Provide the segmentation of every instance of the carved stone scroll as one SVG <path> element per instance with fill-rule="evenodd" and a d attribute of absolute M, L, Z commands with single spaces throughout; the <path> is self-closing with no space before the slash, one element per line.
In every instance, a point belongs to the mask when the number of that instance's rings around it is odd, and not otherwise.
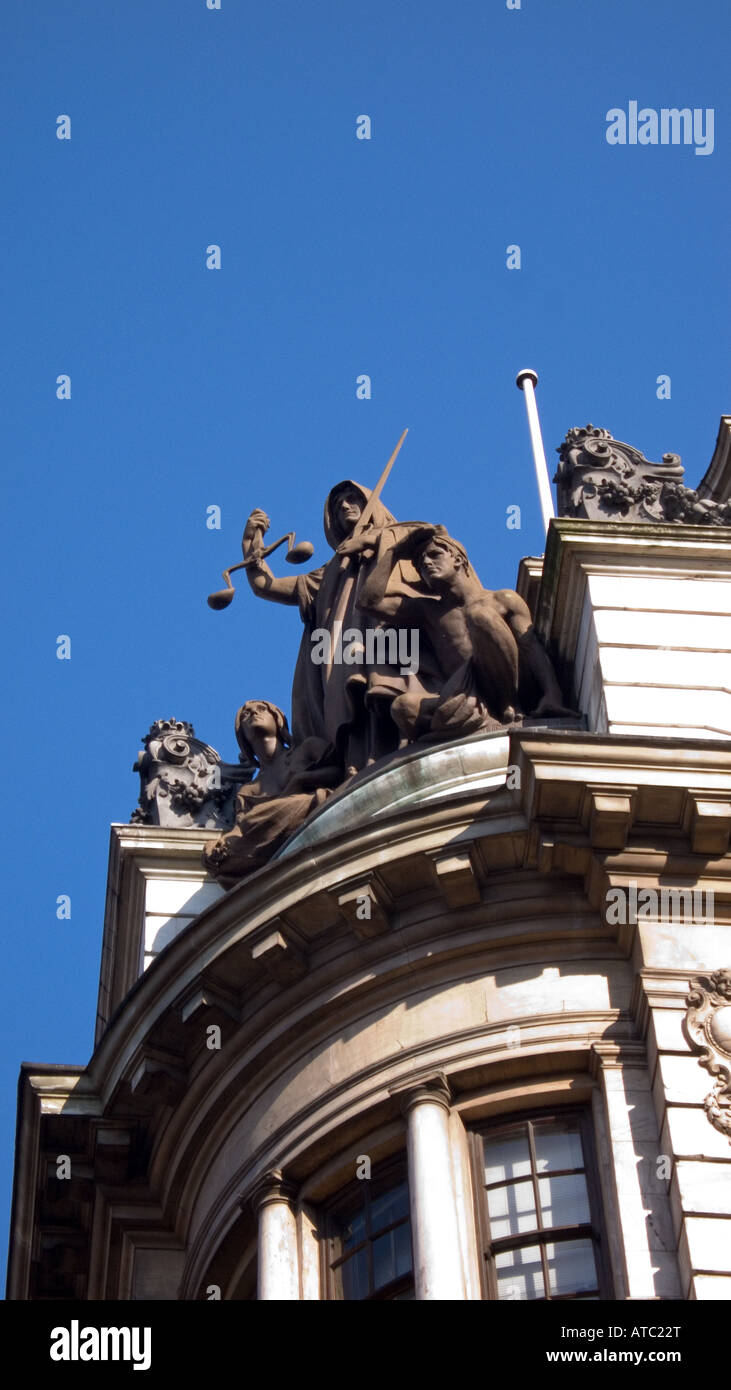
<path fill-rule="evenodd" d="M 698 525 L 731 525 L 731 499 L 705 499 L 682 483 L 684 472 L 679 455 L 666 453 L 660 463 L 651 462 L 636 448 L 613 438 L 608 430 L 590 425 L 570 429 L 557 451 L 560 459 L 554 480 L 557 484 L 559 516 L 594 519 Z"/>
<path fill-rule="evenodd" d="M 225 830 L 233 825 L 235 796 L 240 786 L 251 781 L 255 770 L 254 764 L 241 760 L 240 765 L 224 763 L 215 750 L 195 737 L 192 724 L 172 719 L 155 721 L 143 741 L 144 745 L 133 768 L 139 772 L 141 785 L 138 805 L 131 817 L 132 823 L 173 827 L 198 827 Z"/>
<path fill-rule="evenodd" d="M 731 969 L 721 969 L 707 976 L 700 976 L 695 979 L 686 1000 L 688 1010 L 684 1023 L 684 1031 L 691 1046 L 699 1055 L 699 1062 L 715 1079 L 714 1088 L 705 1099 L 704 1106 L 710 1123 L 731 1141 Z"/>

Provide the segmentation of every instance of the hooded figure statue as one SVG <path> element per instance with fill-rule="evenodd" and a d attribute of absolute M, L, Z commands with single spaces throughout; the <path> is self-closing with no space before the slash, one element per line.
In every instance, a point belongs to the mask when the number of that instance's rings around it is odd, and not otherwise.
<path fill-rule="evenodd" d="M 332 745 L 345 777 L 354 773 L 392 746 L 398 746 L 398 729 L 384 735 L 390 701 L 407 685 L 398 664 L 367 661 L 368 652 L 351 640 L 347 651 L 342 640 L 354 631 L 365 635 L 379 621 L 360 610 L 358 601 L 361 588 L 380 547 L 377 539 L 398 523 L 378 500 L 366 528 L 373 547 L 358 554 L 334 555 L 326 564 L 304 575 L 290 578 L 275 578 L 265 561 L 254 558 L 270 522 L 262 510 L 253 511 L 247 522 L 243 540 L 244 557 L 252 560 L 245 573 L 256 596 L 299 607 L 304 629 L 294 677 L 292 695 L 292 726 L 295 745 L 313 736 Z M 350 538 L 371 494 L 369 489 L 351 480 L 344 480 L 331 489 L 324 508 L 324 535 L 333 550 Z M 369 692 L 388 698 L 368 701 Z"/>

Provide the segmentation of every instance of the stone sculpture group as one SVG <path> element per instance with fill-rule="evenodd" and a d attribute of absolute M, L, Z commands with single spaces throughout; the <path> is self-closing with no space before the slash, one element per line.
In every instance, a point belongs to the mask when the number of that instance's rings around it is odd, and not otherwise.
<path fill-rule="evenodd" d="M 235 727 L 243 761 L 258 768 L 257 778 L 237 791 L 234 827 L 205 846 L 205 866 L 227 886 L 264 864 L 333 791 L 417 742 L 437 741 L 514 725 L 525 715 L 568 715 L 549 657 L 534 632 L 528 605 L 514 590 L 485 590 L 462 547 L 442 526 L 416 522 L 399 523 L 365 487 L 348 479 L 332 488 L 325 505 L 323 530 L 334 555 L 323 566 L 299 576 L 276 577 L 262 555 L 269 519 L 261 509 L 251 512 L 241 542 L 249 584 L 256 597 L 298 607 L 304 628 L 292 686 L 292 733 L 283 712 L 268 701 L 250 700 L 239 710 Z M 407 665 L 401 664 L 404 649 L 411 654 Z M 358 525 L 368 506 L 367 525 Z"/>
<path fill-rule="evenodd" d="M 295 564 L 309 559 L 314 547 L 288 534 L 265 548 L 269 519 L 259 508 L 248 517 L 242 540 L 243 561 L 224 572 L 226 588 L 208 597 L 211 608 L 226 608 L 235 594 L 229 574 L 244 568 L 255 596 L 299 608 L 303 629 L 292 689 L 292 733 L 284 713 L 269 701 L 251 700 L 236 715 L 239 764 L 227 764 L 182 721 L 158 720 L 149 731 L 137 763 L 143 787 L 133 820 L 147 824 L 207 827 L 220 833 L 205 847 L 205 866 L 227 887 L 267 862 L 334 791 L 415 746 L 519 725 L 528 715 L 542 720 L 568 716 L 549 656 L 534 631 L 528 606 L 515 590 L 485 590 L 461 545 L 441 525 L 397 521 L 380 501 L 380 491 L 404 439 L 403 434 L 374 492 L 349 479 L 333 487 L 324 506 L 324 531 L 333 555 L 323 566 L 298 576 L 276 577 L 264 558 L 287 540 L 286 559 Z M 605 522 L 713 527 L 731 524 L 731 502 L 704 481 L 696 491 L 684 486 L 681 458 L 669 453 L 657 464 L 601 428 L 590 425 L 569 430 L 560 448 L 556 477 L 559 516 Z"/>

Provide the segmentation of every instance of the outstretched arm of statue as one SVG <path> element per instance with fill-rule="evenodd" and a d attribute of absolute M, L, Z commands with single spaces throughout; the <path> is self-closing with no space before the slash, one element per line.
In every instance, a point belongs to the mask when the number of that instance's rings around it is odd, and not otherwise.
<path fill-rule="evenodd" d="M 257 559 L 257 554 L 263 547 L 263 538 L 270 526 L 269 517 L 260 509 L 255 509 L 250 515 L 246 523 L 242 539 L 242 547 L 243 559 L 252 561 L 245 570 L 252 591 L 258 596 L 276 602 L 288 605 L 296 605 L 298 601 L 296 588 L 298 580 L 294 577 L 280 578 L 275 577 L 267 563 L 261 559 Z"/>
<path fill-rule="evenodd" d="M 385 547 L 367 576 L 359 592 L 358 603 L 365 610 L 384 617 L 393 617 L 403 612 L 404 605 L 410 602 L 403 593 L 387 593 L 390 577 L 400 560 L 412 559 L 418 547 L 432 536 L 436 528 L 426 523 L 398 523 L 383 529 L 399 536 L 394 544 Z"/>
<path fill-rule="evenodd" d="M 321 789 L 334 789 L 341 783 L 343 775 L 341 767 L 334 764 L 332 765 L 319 766 L 296 773 L 288 782 L 284 794 L 288 795 Z"/>
<path fill-rule="evenodd" d="M 541 693 L 541 699 L 532 714 L 551 714 L 559 716 L 571 715 L 576 713 L 564 705 L 563 698 L 549 655 L 535 632 L 530 611 L 526 603 L 514 590 L 496 591 L 495 597 L 506 621 L 514 635 L 518 644 L 520 664 L 536 684 Z"/>
<path fill-rule="evenodd" d="M 375 527 L 368 527 L 356 535 L 349 537 L 338 545 L 336 554 L 346 556 L 360 554 L 373 549 L 377 542 L 380 534 L 380 529 Z"/>

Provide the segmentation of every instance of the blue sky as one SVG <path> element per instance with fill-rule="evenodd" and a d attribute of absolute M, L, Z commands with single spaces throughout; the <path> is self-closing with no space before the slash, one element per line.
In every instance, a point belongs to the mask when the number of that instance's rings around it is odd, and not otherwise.
<path fill-rule="evenodd" d="M 326 491 L 344 475 L 373 484 L 405 425 L 411 429 L 383 499 L 398 518 L 443 522 L 464 543 L 488 587 L 514 586 L 519 559 L 544 548 L 518 369 L 534 366 L 548 459 L 570 426 L 593 421 L 658 460 L 666 450 L 681 453 L 690 485 L 703 476 L 729 396 L 727 233 L 729 219 L 728 0 L 525 0 L 514 12 L 501 0 L 372 0 L 361 6 L 338 0 L 223 0 L 220 12 L 194 0 L 4 0 L 0 20 L 3 215 L 2 297 L 5 647 L 4 962 L 0 1224 L 8 1226 L 17 1071 L 21 1060 L 85 1063 L 92 1048 L 110 821 L 127 821 L 138 797 L 132 766 L 143 734 L 156 717 L 186 718 L 226 758 L 234 758 L 233 715 L 245 698 L 269 698 L 287 707 L 300 630 L 297 612 L 257 602 L 246 588 L 224 614 L 209 611 L 204 598 L 238 557 L 242 523 L 254 505 L 269 511 L 273 538 L 292 527 L 327 559 L 321 517 Z M 634 99 L 642 106 L 714 108 L 715 151 L 703 157 L 687 146 L 609 146 L 605 113 Z M 206 270 L 205 248 L 221 245 L 221 271 Z M 522 530 L 506 530 L 506 507 L 522 507 Z M 71 636 L 71 661 L 56 660 L 57 635 Z M 58 894 L 71 895 L 71 920 L 56 920 Z M 206 507 L 221 506 L 221 531 L 206 529 Z M 356 399 L 356 377 L 371 376 L 372 399 Z M 356 139 L 356 117 L 370 115 L 372 139 Z M 521 270 L 506 269 L 506 247 L 521 246 Z M 56 139 L 58 115 L 71 116 L 71 140 Z M 71 376 L 71 400 L 56 399 L 58 375 Z M 657 400 L 658 375 L 671 376 L 671 400 Z"/>

